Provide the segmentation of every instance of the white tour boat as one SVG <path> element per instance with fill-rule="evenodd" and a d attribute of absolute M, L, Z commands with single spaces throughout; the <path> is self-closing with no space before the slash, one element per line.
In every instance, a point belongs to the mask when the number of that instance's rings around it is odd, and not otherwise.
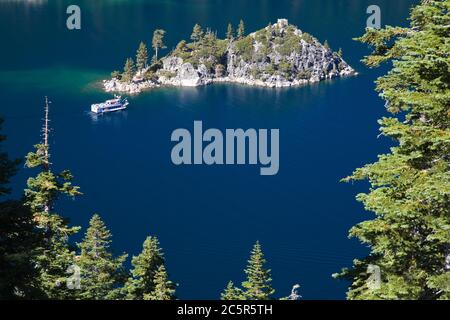
<path fill-rule="evenodd" d="M 115 98 L 114 99 L 106 100 L 105 102 L 94 104 L 91 105 L 91 111 L 98 114 L 117 111 L 126 109 L 129 103 L 127 99 L 126 98 L 122 99 L 121 96 L 115 96 Z"/>

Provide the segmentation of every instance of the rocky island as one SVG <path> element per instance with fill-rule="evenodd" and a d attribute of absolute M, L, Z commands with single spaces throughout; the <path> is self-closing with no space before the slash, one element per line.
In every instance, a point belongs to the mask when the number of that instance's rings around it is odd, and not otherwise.
<path fill-rule="evenodd" d="M 229 23 L 226 39 L 218 39 L 217 33 L 208 29 L 204 31 L 199 25 L 195 25 L 191 37 L 192 42 L 188 43 L 183 39 L 166 57 L 158 59 L 158 50 L 166 48 L 163 42 L 165 30 L 155 30 L 152 43 L 155 53 L 150 64 L 147 63 L 147 48 L 144 42 L 140 44 L 136 57 L 136 64 L 131 58 L 127 59 L 123 72 L 113 71 L 112 79 L 103 81 L 104 89 L 108 92 L 138 93 L 145 89 L 164 85 L 179 86 L 196 86 L 209 84 L 215 82 L 231 82 L 257 86 L 278 87 L 286 87 L 315 82 L 336 77 L 352 75 L 357 73 L 344 60 L 342 56 L 342 50 L 335 52 L 331 49 L 326 41 L 323 45 L 316 38 L 292 25 L 285 19 L 278 19 L 277 23 L 271 24 L 264 28 L 246 36 L 244 24 L 242 19 L 235 33 L 232 27 Z"/>

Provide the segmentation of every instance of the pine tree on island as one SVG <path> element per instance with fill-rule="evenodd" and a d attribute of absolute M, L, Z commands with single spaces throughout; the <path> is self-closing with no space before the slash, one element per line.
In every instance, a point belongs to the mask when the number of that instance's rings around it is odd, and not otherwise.
<path fill-rule="evenodd" d="M 204 33 L 201 26 L 199 24 L 195 24 L 193 28 L 192 35 L 191 33 L 190 39 L 194 41 L 194 43 L 196 43 L 200 41 L 203 37 Z"/>
<path fill-rule="evenodd" d="M 126 82 L 131 82 L 136 72 L 136 68 L 134 62 L 132 58 L 128 58 L 126 61 L 124 68 L 124 70 L 122 76 L 122 80 Z"/>
<path fill-rule="evenodd" d="M 226 38 L 231 41 L 232 39 L 233 41 L 234 36 L 234 32 L 233 27 L 231 23 L 228 23 L 227 29 Z"/>
<path fill-rule="evenodd" d="M 164 38 L 166 31 L 162 29 L 158 29 L 154 31 L 152 41 L 152 47 L 155 51 L 154 60 L 158 61 L 158 55 L 159 49 L 163 49 L 167 47 L 166 46 L 164 43 Z"/>
<path fill-rule="evenodd" d="M 137 51 L 136 56 L 136 67 L 138 72 L 143 70 L 143 69 L 147 67 L 148 61 L 148 53 L 147 48 L 144 42 L 141 42 Z"/>
<path fill-rule="evenodd" d="M 237 37 L 238 39 L 242 39 L 245 35 L 245 25 L 243 20 L 241 19 L 238 26 L 237 33 Z"/>

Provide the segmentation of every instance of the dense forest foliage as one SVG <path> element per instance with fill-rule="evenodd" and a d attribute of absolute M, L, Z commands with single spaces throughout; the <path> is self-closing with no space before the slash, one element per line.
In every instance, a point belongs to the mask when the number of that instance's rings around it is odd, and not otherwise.
<path fill-rule="evenodd" d="M 355 260 L 352 268 L 345 269 L 335 276 L 351 281 L 347 299 L 450 299 L 450 224 L 449 181 L 450 129 L 450 2 L 446 0 L 424 0 L 411 11 L 410 28 L 386 27 L 380 30 L 370 29 L 358 40 L 373 47 L 373 53 L 363 60 L 370 68 L 385 63 L 392 63 L 391 72 L 377 80 L 377 88 L 391 116 L 379 119 L 381 134 L 394 140 L 397 144 L 386 154 L 380 155 L 378 161 L 358 169 L 343 181 L 368 180 L 371 185 L 369 192 L 357 196 L 367 210 L 375 214 L 375 218 L 360 223 L 351 229 L 350 233 L 372 249 L 366 258 Z M 11 159 L 0 149 L 0 299 L 94 299 L 169 300 L 176 299 L 176 283 L 169 279 L 164 255 L 157 236 L 148 236 L 143 243 L 141 253 L 131 258 L 131 270 L 125 269 L 128 254 L 113 255 L 111 233 L 99 215 L 93 215 L 81 243 L 74 243 L 70 238 L 82 228 L 70 225 L 62 213 L 55 210 L 55 205 L 60 197 L 76 197 L 81 195 L 80 188 L 73 184 L 73 177 L 69 171 L 54 172 L 48 140 L 48 104 L 46 103 L 43 141 L 35 146 L 25 159 L 25 167 L 32 169 L 21 199 L 10 200 L 10 181 L 23 161 Z M 227 300 L 261 300 L 274 299 L 271 272 L 267 267 L 260 243 L 256 241 L 244 272 L 246 277 L 239 288 L 231 280 L 222 292 L 221 298 Z M 180 42 L 174 52 L 184 55 L 195 63 L 198 54 L 214 55 L 220 62 L 225 40 L 217 40 L 214 33 L 204 33 L 200 26 L 195 26 L 191 38 L 193 43 Z M 129 58 L 120 77 L 132 78 L 137 68 L 142 69 L 147 65 L 148 53 L 144 43 L 139 46 L 135 62 Z M 237 48 L 244 56 L 248 46 L 242 21 L 235 34 L 232 25 L 228 26 L 227 39 L 235 39 Z M 152 45 L 155 51 L 153 64 L 158 64 L 158 50 L 165 48 L 163 40 L 164 30 L 155 30 Z M 374 265 L 380 269 L 380 286 L 368 285 Z M 290 296 L 284 299 L 299 299 L 295 285 Z M 282 50 L 296 50 L 295 46 L 287 45 Z M 0 148 L 6 137 L 0 135 Z M 264 41 L 264 32 L 256 35 Z"/>
<path fill-rule="evenodd" d="M 375 213 L 375 218 L 358 224 L 351 229 L 350 236 L 356 237 L 371 248 L 370 255 L 363 259 L 354 261 L 353 269 L 344 269 L 339 276 L 353 281 L 348 294 L 348 299 L 450 299 L 450 204 L 449 200 L 450 186 L 449 182 L 450 128 L 450 0 L 426 0 L 412 10 L 410 18 L 411 25 L 407 28 L 389 27 L 379 30 L 370 29 L 358 40 L 373 47 L 373 53 L 363 60 L 371 68 L 386 62 L 392 62 L 393 68 L 388 74 L 377 80 L 377 90 L 386 102 L 386 108 L 393 115 L 379 120 L 381 134 L 394 140 L 396 144 L 388 154 L 380 155 L 378 161 L 357 170 L 344 181 L 368 180 L 371 185 L 370 192 L 356 196 L 364 205 L 366 209 Z M 370 266 L 376 266 L 380 269 L 381 285 L 377 289 L 367 285 L 367 279 L 370 275 Z"/>

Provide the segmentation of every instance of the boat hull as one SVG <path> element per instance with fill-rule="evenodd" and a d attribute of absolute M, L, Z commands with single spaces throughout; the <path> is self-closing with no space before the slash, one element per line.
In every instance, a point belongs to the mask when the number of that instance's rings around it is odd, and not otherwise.
<path fill-rule="evenodd" d="M 114 112 L 127 109 L 127 107 L 126 106 L 122 106 L 120 107 L 104 109 L 106 108 L 98 108 L 92 107 L 91 110 L 94 113 L 100 114 L 105 113 Z"/>

